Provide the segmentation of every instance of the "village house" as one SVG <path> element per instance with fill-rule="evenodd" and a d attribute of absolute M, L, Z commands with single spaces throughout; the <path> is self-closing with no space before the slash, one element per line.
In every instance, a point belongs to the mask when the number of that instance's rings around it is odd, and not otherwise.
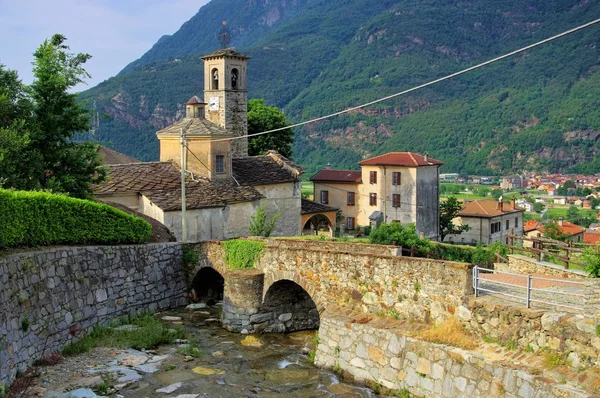
<path fill-rule="evenodd" d="M 525 210 L 525 211 L 532 212 L 534 211 L 534 207 L 533 203 L 521 198 L 516 200 L 516 205 L 521 208 Z"/>
<path fill-rule="evenodd" d="M 513 199 L 508 203 L 504 203 L 502 200 L 498 201 L 487 199 L 483 200 L 476 200 L 466 203 L 453 221 L 456 225 L 468 225 L 470 229 L 458 235 L 450 235 L 445 239 L 449 242 L 469 244 L 475 244 L 479 242 L 486 245 L 496 242 L 508 243 L 510 235 L 523 235 L 523 217 L 524 209 L 518 207 Z"/>
<path fill-rule="evenodd" d="M 585 229 L 577 225 L 567 221 L 562 220 L 558 220 L 557 224 L 561 233 L 565 235 L 567 240 L 575 242 L 582 242 L 584 238 Z M 535 220 L 529 220 L 524 226 L 523 230 L 526 237 L 533 238 L 537 238 L 544 237 L 545 225 Z M 523 247 L 535 247 L 535 242 L 529 241 L 523 241 Z"/>
<path fill-rule="evenodd" d="M 323 169 L 311 178 L 314 188 L 315 200 L 325 205 L 330 205 L 340 210 L 344 229 L 357 230 L 361 227 L 368 226 L 377 227 L 382 223 L 399 222 L 403 224 L 415 223 L 417 232 L 427 238 L 437 240 L 439 233 L 439 168 L 443 163 L 424 155 L 408 152 L 393 152 L 358 162 L 362 170 L 339 170 Z"/>
<path fill-rule="evenodd" d="M 508 176 L 502 177 L 500 188 L 504 190 L 508 190 L 519 189 L 523 186 L 523 182 L 521 177 L 517 175 L 512 175 L 514 176 Z"/>
<path fill-rule="evenodd" d="M 153 218 L 166 225 L 180 241 L 183 236 L 181 167 L 185 170 L 186 233 L 189 241 L 219 240 L 247 236 L 249 223 L 259 206 L 264 208 L 269 218 L 277 213 L 281 214 L 276 223 L 273 235 L 299 235 L 302 229 L 302 217 L 316 217 L 329 208 L 316 208 L 302 203 L 299 180 L 302 170 L 292 162 L 273 150 L 261 156 L 248 156 L 247 119 L 247 56 L 225 48 L 203 57 L 205 78 L 204 96 L 210 100 L 207 104 L 194 95 L 187 103 L 185 117 L 156 133 L 160 143 L 160 161 L 142 163 L 116 156 L 113 150 L 106 153 L 105 159 L 122 163 L 109 165 L 108 181 L 94 187 L 95 197 L 102 201 L 119 203 Z M 329 222 L 335 227 L 335 218 Z"/>

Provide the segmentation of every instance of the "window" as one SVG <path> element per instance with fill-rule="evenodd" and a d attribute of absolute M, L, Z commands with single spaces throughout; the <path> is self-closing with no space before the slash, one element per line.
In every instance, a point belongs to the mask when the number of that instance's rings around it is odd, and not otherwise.
<path fill-rule="evenodd" d="M 401 207 L 401 205 L 400 194 L 392 194 L 392 203 L 393 207 L 397 208 Z"/>
<path fill-rule="evenodd" d="M 218 90 L 219 88 L 219 75 L 218 68 L 217 70 L 216 68 L 211 71 L 212 87 L 213 90 Z"/>
<path fill-rule="evenodd" d="M 509 230 L 510 226 L 509 225 L 509 220 L 506 220 L 506 224 L 505 222 L 506 226 L 506 230 Z"/>
<path fill-rule="evenodd" d="M 321 203 L 323 204 L 327 204 L 329 203 L 328 192 L 329 191 L 323 190 L 321 192 Z"/>
<path fill-rule="evenodd" d="M 236 90 L 238 87 L 238 82 L 239 74 L 238 69 L 234 68 L 231 72 L 231 86 L 233 90 Z"/>
<path fill-rule="evenodd" d="M 516 229 L 519 225 L 519 221 L 518 216 L 516 219 L 515 217 L 515 220 L 514 225 Z"/>
<path fill-rule="evenodd" d="M 401 185 L 401 173 L 399 172 L 392 172 L 392 185 Z"/>
<path fill-rule="evenodd" d="M 355 193 L 353 192 L 348 192 L 347 195 L 347 205 L 350 206 L 354 206 L 355 204 Z"/>
<path fill-rule="evenodd" d="M 376 206 L 377 204 L 377 194 L 375 193 L 370 193 L 370 197 L 369 195 L 370 200 L 370 202 L 369 200 L 371 206 Z"/>
<path fill-rule="evenodd" d="M 493 234 L 499 232 L 501 229 L 501 222 L 496 222 L 491 224 L 491 234 Z"/>
<path fill-rule="evenodd" d="M 352 230 L 355 228 L 355 218 L 353 217 L 348 217 L 346 218 L 347 224 L 347 229 Z"/>
<path fill-rule="evenodd" d="M 370 184 L 377 184 L 377 171 L 371 171 L 370 174 Z"/>
<path fill-rule="evenodd" d="M 220 174 L 225 173 L 224 162 L 224 155 L 216 155 L 216 173 Z"/>

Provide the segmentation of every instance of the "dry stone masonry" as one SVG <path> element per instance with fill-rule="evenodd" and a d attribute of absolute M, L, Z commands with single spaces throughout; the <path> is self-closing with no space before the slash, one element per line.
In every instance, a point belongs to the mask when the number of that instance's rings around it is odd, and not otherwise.
<path fill-rule="evenodd" d="M 60 248 L 52 248 L 37 252 L 10 255 L 0 259 L 0 385 L 10 383 L 15 377 L 17 370 L 24 370 L 36 360 L 61 350 L 67 345 L 83 336 L 88 329 L 119 316 L 160 310 L 184 305 L 187 301 L 185 296 L 186 286 L 181 266 L 182 250 L 179 243 L 145 245 Z"/>
<path fill-rule="evenodd" d="M 561 397 L 582 398 L 592 396 L 585 392 L 568 386 L 552 383 L 542 375 L 532 375 L 522 370 L 509 368 L 506 364 L 489 361 L 479 354 L 444 345 L 431 343 L 405 336 L 402 332 L 386 327 L 379 328 L 367 323 L 352 322 L 352 319 L 333 315 L 329 312 L 321 320 L 321 326 L 319 330 L 319 343 L 316 354 L 316 364 L 324 368 L 343 370 L 344 374 L 353 377 L 356 382 L 376 383 L 393 390 L 407 390 L 413 397 L 498 397 L 545 398 Z"/>

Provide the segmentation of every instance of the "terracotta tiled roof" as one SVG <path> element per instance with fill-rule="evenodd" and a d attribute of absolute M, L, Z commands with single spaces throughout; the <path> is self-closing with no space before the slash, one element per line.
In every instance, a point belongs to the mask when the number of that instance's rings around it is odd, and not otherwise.
<path fill-rule="evenodd" d="M 408 152 L 392 152 L 358 162 L 359 165 L 377 165 L 415 167 L 433 165 L 443 165 L 441 161 L 429 157 L 425 162 L 425 157 L 419 154 Z"/>
<path fill-rule="evenodd" d="M 482 217 L 494 217 L 506 214 L 522 212 L 525 210 L 518 207 L 513 208 L 510 202 L 504 202 L 502 211 L 498 210 L 498 201 L 489 199 L 489 200 L 483 199 L 485 200 L 475 200 L 464 205 L 461 211 L 456 214 L 459 216 Z"/>
<path fill-rule="evenodd" d="M 542 224 L 537 221 L 532 219 L 523 224 L 523 229 L 525 233 L 535 230 L 541 227 L 544 224 Z"/>
<path fill-rule="evenodd" d="M 579 226 L 567 221 L 562 221 L 562 225 L 561 226 L 559 221 L 558 225 L 559 223 L 559 229 L 560 229 L 562 233 L 566 234 L 569 236 L 571 236 L 583 233 L 585 229 Z M 540 227 L 540 231 L 544 231 L 544 227 Z"/>
<path fill-rule="evenodd" d="M 301 199 L 301 214 L 313 214 L 329 212 L 333 211 L 337 211 L 338 209 L 319 203 L 306 199 Z"/>
<path fill-rule="evenodd" d="M 251 58 L 250 57 L 246 55 L 240 53 L 231 48 L 227 48 L 225 49 L 221 49 L 209 54 L 202 56 L 201 59 L 206 59 L 218 57 L 230 57 L 244 59 L 246 60 Z"/>
<path fill-rule="evenodd" d="M 150 162 L 125 165 L 111 166 L 108 175 L 108 181 L 104 183 L 93 186 L 96 195 L 100 196 L 121 193 L 128 193 L 135 192 L 143 194 L 165 211 L 181 210 L 181 177 L 180 170 L 173 164 L 169 162 Z M 225 206 L 226 204 L 257 200 L 263 197 L 253 186 L 244 185 L 240 186 L 232 180 L 216 181 L 209 181 L 205 179 L 192 180 L 188 177 L 186 185 L 186 202 L 188 210 L 194 209 Z"/>
<path fill-rule="evenodd" d="M 593 233 L 585 232 L 584 235 L 583 239 L 584 243 L 591 244 L 596 244 L 596 245 L 600 244 L 600 233 Z"/>
<path fill-rule="evenodd" d="M 105 165 L 123 164 L 138 163 L 140 161 L 125 155 L 103 146 L 99 145 L 97 151 L 103 156 Z"/>
<path fill-rule="evenodd" d="M 207 136 L 227 136 L 231 134 L 228 131 L 213 123 L 204 118 L 188 118 L 186 117 L 159 131 L 155 134 L 160 134 L 175 135 L 180 136 L 182 128 L 186 136 L 192 136 L 196 135 Z"/>
<path fill-rule="evenodd" d="M 232 162 L 234 178 L 242 185 L 251 185 L 251 186 L 283 183 L 296 181 L 303 172 L 301 168 L 288 159 L 281 155 L 275 151 L 269 151 L 266 155 L 247 157 L 233 158 Z"/>
<path fill-rule="evenodd" d="M 337 182 L 358 183 L 362 183 L 362 172 L 353 170 L 339 170 L 323 169 L 313 176 L 310 180 L 313 181 L 328 181 Z"/>

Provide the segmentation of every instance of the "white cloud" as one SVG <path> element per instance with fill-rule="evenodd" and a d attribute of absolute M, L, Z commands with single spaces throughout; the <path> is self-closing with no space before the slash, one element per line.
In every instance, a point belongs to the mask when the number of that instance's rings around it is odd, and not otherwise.
<path fill-rule="evenodd" d="M 72 52 L 83 52 L 91 54 L 93 58 L 85 65 L 92 78 L 87 82 L 90 87 L 116 74 L 129 63 L 138 58 L 152 46 L 162 35 L 174 33 L 184 22 L 190 19 L 207 0 L 52 0 L 0 0 L 0 62 L 11 69 L 17 69 L 24 83 L 30 83 L 32 79 L 31 68 L 32 54 L 41 43 L 55 33 L 65 34 Z"/>

